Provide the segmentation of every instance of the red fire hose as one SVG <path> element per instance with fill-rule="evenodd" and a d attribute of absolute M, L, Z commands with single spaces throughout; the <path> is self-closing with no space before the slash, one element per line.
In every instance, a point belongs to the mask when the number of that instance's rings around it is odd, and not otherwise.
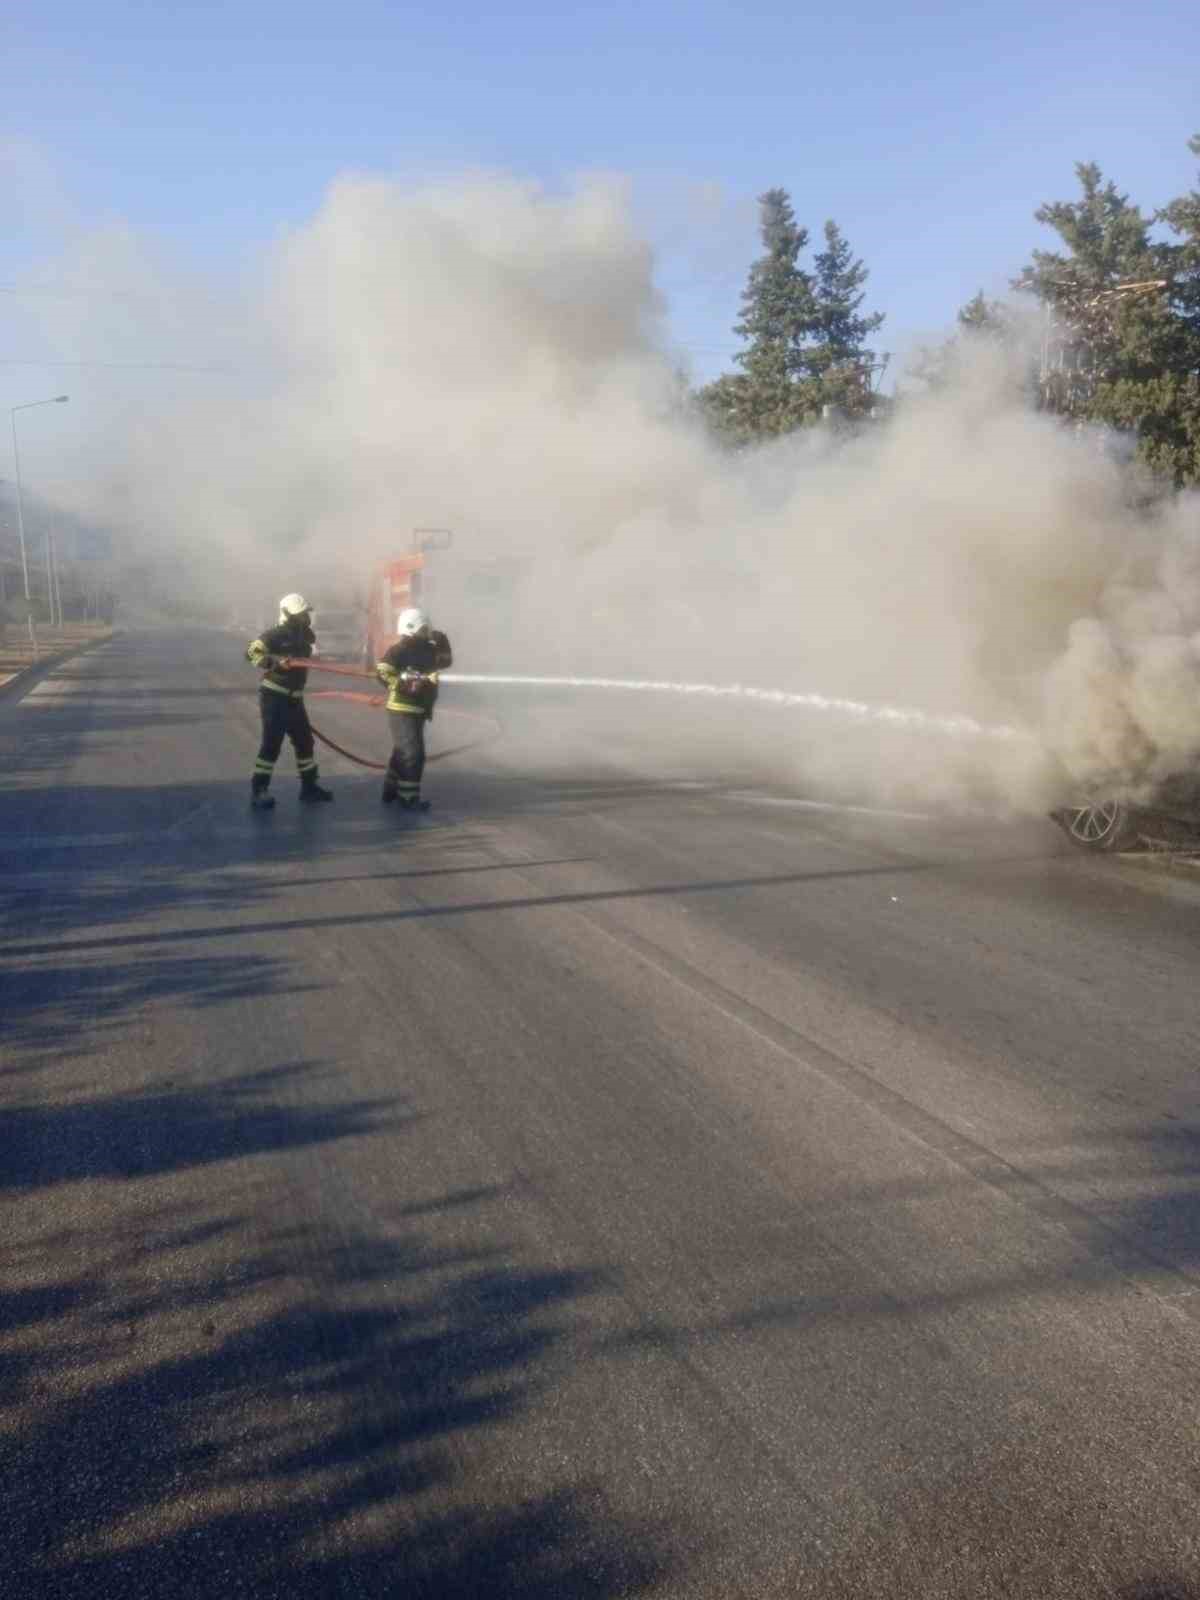
<path fill-rule="evenodd" d="M 380 771 L 387 770 L 387 764 L 378 762 L 355 754 L 345 749 L 326 735 L 310 720 L 311 731 L 316 739 L 324 745 L 334 750 L 349 760 L 363 767 Z"/>
<path fill-rule="evenodd" d="M 281 658 L 277 664 L 281 670 L 297 669 L 321 671 L 338 675 L 371 679 L 376 679 L 376 673 L 369 669 L 335 665 L 331 663 L 326 663 L 318 659 L 303 659 Z"/>
<path fill-rule="evenodd" d="M 311 659 L 297 659 L 283 658 L 278 663 L 282 670 L 297 668 L 320 671 L 343 676 L 370 679 L 376 679 L 376 674 L 368 669 L 340 666 Z M 366 768 L 379 771 L 387 771 L 387 765 L 355 754 L 347 750 L 310 722 L 313 734 L 318 741 L 352 762 Z M 374 706 L 386 705 L 386 696 L 361 694 L 349 691 L 316 691 L 321 697 L 346 699 Z M 447 758 L 475 747 L 473 743 L 437 752 L 426 758 L 430 762 Z"/>

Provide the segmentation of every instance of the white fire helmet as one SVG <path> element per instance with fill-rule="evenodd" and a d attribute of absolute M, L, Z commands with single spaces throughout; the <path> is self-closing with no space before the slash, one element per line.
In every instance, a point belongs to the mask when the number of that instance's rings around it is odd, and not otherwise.
<path fill-rule="evenodd" d="M 396 631 L 398 636 L 402 638 L 420 637 L 428 631 L 429 620 L 425 612 L 417 607 L 403 609 L 398 615 L 396 621 Z"/>
<path fill-rule="evenodd" d="M 279 620 L 281 625 L 304 613 L 309 613 L 311 609 L 305 598 L 300 594 L 293 592 L 283 597 L 280 602 L 280 615 Z"/>

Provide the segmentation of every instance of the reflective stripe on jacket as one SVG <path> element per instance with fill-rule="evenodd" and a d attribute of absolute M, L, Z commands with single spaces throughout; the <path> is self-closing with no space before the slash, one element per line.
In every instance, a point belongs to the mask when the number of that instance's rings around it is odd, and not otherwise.
<path fill-rule="evenodd" d="M 443 633 L 433 632 L 428 638 L 405 638 L 396 642 L 376 664 L 376 674 L 388 689 L 387 710 L 431 718 L 438 694 L 438 673 L 452 664 L 452 654 L 448 638 Z M 405 677 L 406 673 L 420 674 L 419 678 Z"/>
<path fill-rule="evenodd" d="M 405 676 L 405 669 L 397 669 L 384 660 L 376 664 L 376 673 L 388 689 L 387 710 L 423 716 L 431 715 L 437 693 L 438 673 L 423 674 L 418 680 Z"/>
<path fill-rule="evenodd" d="M 266 656 L 284 659 L 306 660 L 312 656 L 316 637 L 309 625 L 289 622 L 266 630 L 246 647 L 246 659 L 257 667 Z M 300 666 L 285 670 L 277 666 L 266 671 L 261 681 L 261 687 L 286 694 L 295 699 L 300 698 L 307 682 L 307 670 Z"/>
<path fill-rule="evenodd" d="M 283 696 L 293 701 L 302 701 L 304 697 L 304 690 L 289 690 L 282 685 L 272 680 L 269 675 L 264 675 L 259 686 L 261 690 L 270 691 Z"/>

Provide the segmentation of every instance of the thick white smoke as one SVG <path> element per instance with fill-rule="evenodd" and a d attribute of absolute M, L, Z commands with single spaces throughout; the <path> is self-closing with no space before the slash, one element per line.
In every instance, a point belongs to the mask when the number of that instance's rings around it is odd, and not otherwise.
<path fill-rule="evenodd" d="M 1193 495 L 1179 498 L 1130 529 L 1093 611 L 1070 621 L 1065 648 L 1046 675 L 1044 737 L 1068 771 L 1089 787 L 1146 799 L 1166 777 L 1195 769 L 1200 751 L 1200 499 Z"/>
<path fill-rule="evenodd" d="M 976 741 L 835 727 L 836 718 L 728 724 L 785 774 L 814 773 L 899 796 L 1044 806 L 1089 783 L 1142 787 L 1200 749 L 1200 514 L 1184 499 L 1154 517 L 1132 511 L 1126 473 L 1099 442 L 1030 414 L 994 352 L 964 359 L 954 380 L 851 441 L 817 432 L 734 456 L 713 447 L 688 411 L 653 268 L 621 181 L 596 178 L 561 196 L 511 178 L 481 175 L 420 188 L 367 177 L 339 181 L 314 219 L 283 238 L 236 294 L 215 292 L 120 228 L 85 237 L 36 275 L 65 293 L 28 302 L 60 358 L 208 366 L 210 371 L 89 370 L 75 413 L 84 432 L 54 491 L 81 511 L 116 518 L 130 544 L 182 590 L 238 600 L 320 582 L 360 586 L 374 559 L 406 550 L 414 526 L 453 527 L 456 545 L 431 567 L 430 594 L 466 668 L 744 684 L 1017 725 L 1032 737 Z"/>

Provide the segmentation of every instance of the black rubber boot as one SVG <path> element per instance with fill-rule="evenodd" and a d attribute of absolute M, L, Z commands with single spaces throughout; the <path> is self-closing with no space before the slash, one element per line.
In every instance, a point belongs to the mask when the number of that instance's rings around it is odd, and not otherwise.
<path fill-rule="evenodd" d="M 333 793 L 320 785 L 315 780 L 301 785 L 300 800 L 305 803 L 333 802 L 334 797 Z"/>
<path fill-rule="evenodd" d="M 430 808 L 430 801 L 417 796 L 406 796 L 399 802 L 406 810 L 417 812 L 428 812 Z"/>
<path fill-rule="evenodd" d="M 274 797 L 268 793 L 267 786 L 256 779 L 252 781 L 250 805 L 252 809 L 261 810 L 268 810 L 274 808 L 276 802 Z"/>

